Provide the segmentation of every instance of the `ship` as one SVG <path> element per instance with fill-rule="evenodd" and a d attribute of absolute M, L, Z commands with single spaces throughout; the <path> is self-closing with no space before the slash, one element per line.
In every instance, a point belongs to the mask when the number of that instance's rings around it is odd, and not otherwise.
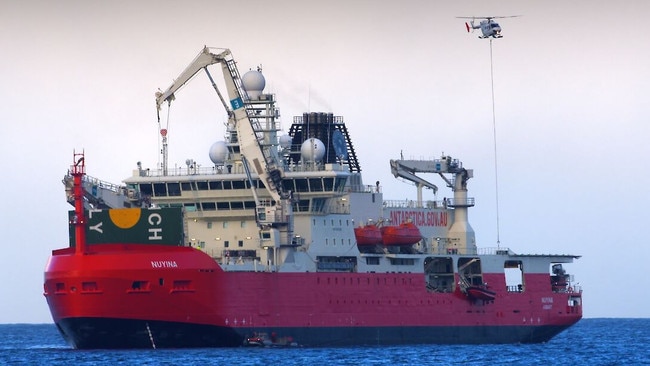
<path fill-rule="evenodd" d="M 330 112 L 307 112 L 294 117 L 288 132 L 282 132 L 275 94 L 265 92 L 266 81 L 260 67 L 251 69 L 241 76 L 230 50 L 204 47 L 167 90 L 156 93 L 161 161 L 154 169 L 137 164 L 131 176 L 116 184 L 86 175 L 87 155 L 76 150 L 63 180 L 67 201 L 75 208 L 68 212 L 70 240 L 65 247 L 53 250 L 44 270 L 44 295 L 56 327 L 64 339 L 75 349 L 222 347 L 290 345 L 308 347 L 415 344 L 485 344 L 546 342 L 582 318 L 582 289 L 565 267 L 581 256 L 570 254 L 520 254 L 502 245 L 479 247 L 467 216 L 476 200 L 468 195 L 468 183 L 475 173 L 450 155 L 420 160 L 399 158 L 388 161 L 394 178 L 417 189 L 417 199 L 386 200 L 381 183 L 363 184 L 361 168 L 345 119 Z M 168 130 L 161 121 L 161 109 L 171 107 L 180 88 L 204 70 L 227 114 L 226 136 L 209 147 L 207 165 L 188 158 L 185 166 L 168 168 Z M 443 198 L 426 174 L 439 177 L 449 193 Z M 220 68 L 224 77 L 219 87 L 210 70 Z M 433 191 L 432 199 L 423 199 L 424 191 Z"/>

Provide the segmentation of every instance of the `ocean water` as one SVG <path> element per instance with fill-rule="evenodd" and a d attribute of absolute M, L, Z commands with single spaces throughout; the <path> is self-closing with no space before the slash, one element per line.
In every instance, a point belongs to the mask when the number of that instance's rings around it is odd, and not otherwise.
<path fill-rule="evenodd" d="M 609 365 L 650 365 L 650 319 L 585 319 L 545 344 L 483 345 L 417 345 L 382 347 L 378 346 L 322 348 L 234 348 L 139 350 L 75 350 L 66 345 L 53 324 L 0 324 L 0 365 L 223 365 L 379 365 Z"/>

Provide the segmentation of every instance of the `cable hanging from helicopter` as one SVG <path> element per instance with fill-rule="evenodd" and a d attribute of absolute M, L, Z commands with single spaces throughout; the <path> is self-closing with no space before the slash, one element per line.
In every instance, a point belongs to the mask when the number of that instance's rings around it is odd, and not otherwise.
<path fill-rule="evenodd" d="M 497 234 L 496 241 L 497 247 L 500 247 L 500 230 L 499 207 L 498 165 L 497 150 L 496 117 L 495 107 L 494 86 L 493 58 L 492 51 L 492 40 L 498 38 L 502 38 L 500 25 L 493 19 L 500 18 L 508 18 L 517 17 L 521 15 L 515 15 L 511 16 L 472 17 L 456 17 L 463 19 L 471 19 L 469 24 L 465 23 L 468 32 L 472 31 L 475 29 L 481 29 L 482 35 L 478 35 L 480 39 L 490 38 L 490 73 L 491 85 L 492 107 L 493 140 L 494 144 L 494 164 L 495 178 L 496 220 L 496 230 Z M 482 19 L 478 25 L 475 24 L 476 19 Z"/>

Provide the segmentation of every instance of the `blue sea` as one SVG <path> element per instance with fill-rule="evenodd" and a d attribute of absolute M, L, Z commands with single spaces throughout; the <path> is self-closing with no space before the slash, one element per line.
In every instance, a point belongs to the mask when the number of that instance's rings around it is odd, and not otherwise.
<path fill-rule="evenodd" d="M 53 324 L 0 324 L 0 365 L 183 365 L 311 365 L 484 365 L 650 365 L 650 319 L 584 319 L 545 344 L 483 345 L 418 345 L 382 347 L 378 346 L 325 348 L 236 348 L 132 350 L 73 350 L 64 342 Z"/>

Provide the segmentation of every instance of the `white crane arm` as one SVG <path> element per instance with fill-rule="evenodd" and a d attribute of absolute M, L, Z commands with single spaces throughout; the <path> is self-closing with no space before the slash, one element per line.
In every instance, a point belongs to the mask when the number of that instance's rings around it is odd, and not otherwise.
<path fill-rule="evenodd" d="M 196 57 L 165 91 L 156 93 L 156 102 L 157 110 L 160 110 L 162 104 L 166 101 L 174 100 L 174 93 L 189 81 L 196 73 L 210 65 L 217 63 L 223 62 L 230 53 L 230 49 L 223 49 L 223 51 L 217 54 L 210 52 L 209 47 L 204 47 L 200 53 Z"/>
<path fill-rule="evenodd" d="M 418 168 L 417 166 L 409 166 L 407 161 L 401 160 L 390 160 L 391 170 L 392 174 L 396 177 L 400 177 L 408 180 L 413 182 L 417 184 L 431 189 L 436 193 L 438 189 L 436 185 L 425 180 L 414 174 L 417 172 L 432 172 L 431 169 Z"/>

